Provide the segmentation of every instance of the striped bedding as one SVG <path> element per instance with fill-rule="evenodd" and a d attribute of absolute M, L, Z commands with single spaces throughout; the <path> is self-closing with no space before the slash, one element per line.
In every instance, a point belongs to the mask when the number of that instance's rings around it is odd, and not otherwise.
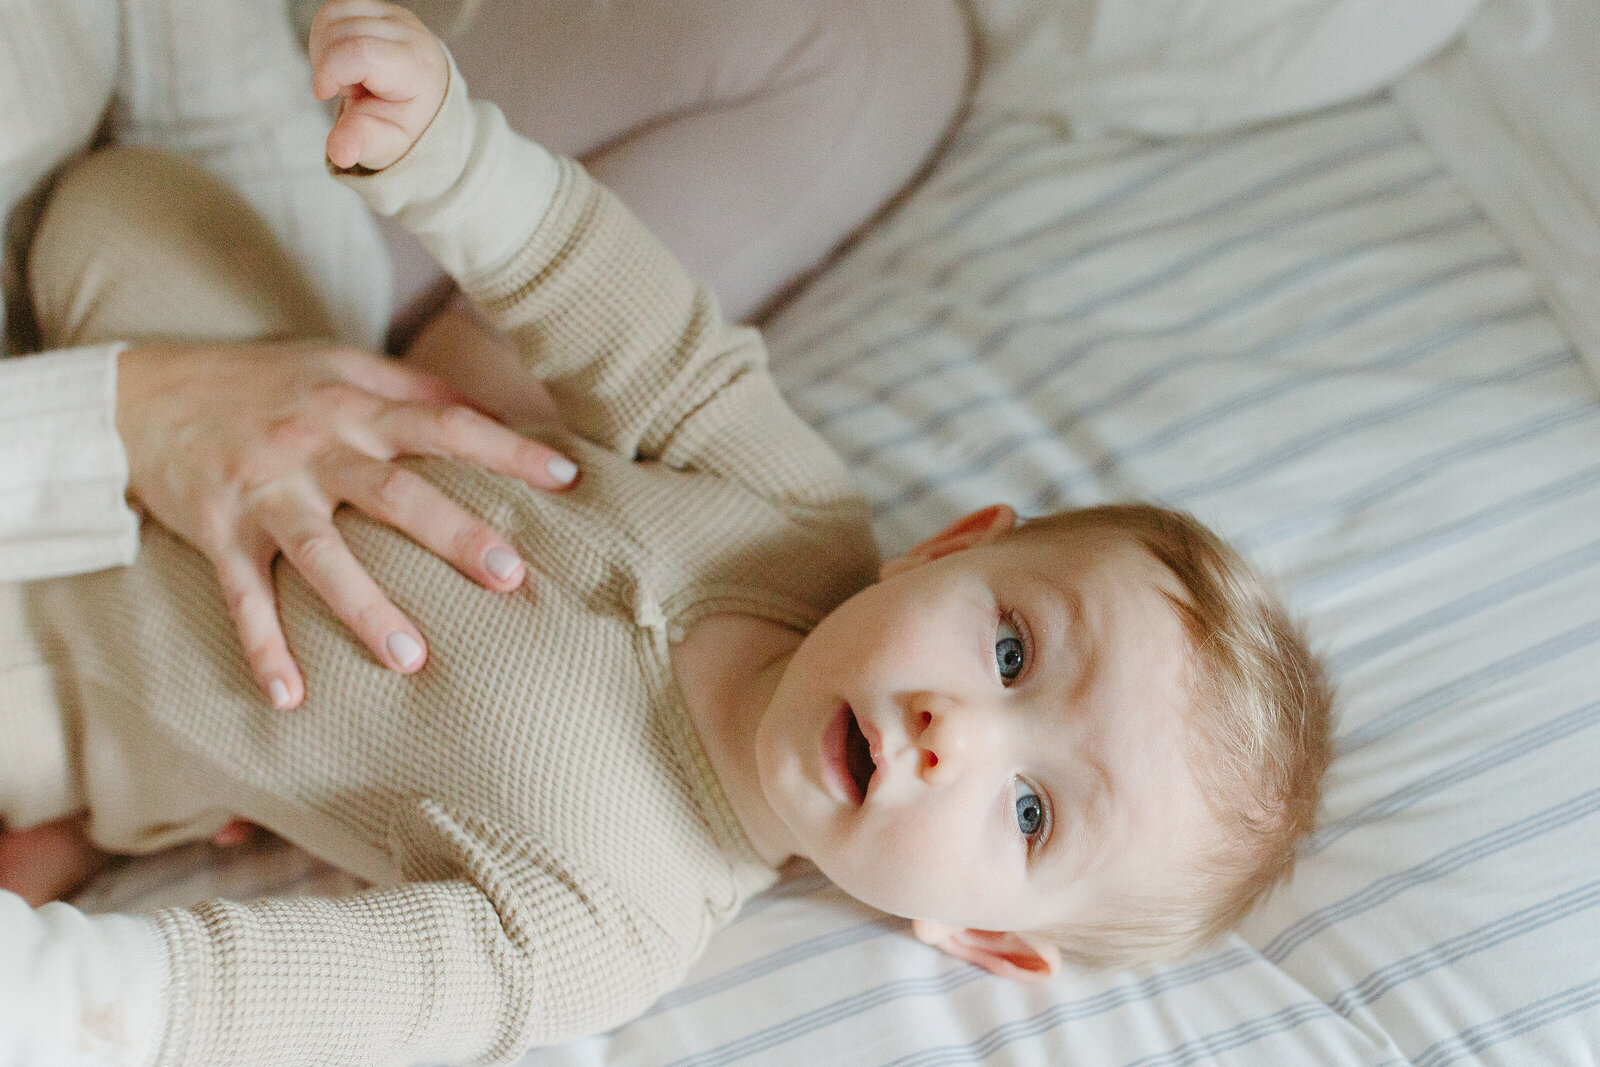
<path fill-rule="evenodd" d="M 1135 496 L 1192 509 L 1274 574 L 1333 666 L 1340 689 L 1339 745 L 1321 829 L 1292 881 L 1224 942 L 1177 964 L 1107 975 L 1069 971 L 1046 985 L 1016 986 L 934 953 L 801 866 L 717 938 L 684 987 L 619 1032 L 526 1056 L 527 1067 L 872 1064 L 1316 1065 L 1579 1064 L 1600 1061 L 1600 422 L 1596 392 L 1521 263 L 1386 96 L 1239 133 L 1194 140 L 1074 142 L 1026 99 L 986 97 L 928 182 L 771 325 L 774 364 L 791 401 L 846 455 L 872 500 L 885 546 L 900 549 L 965 510 L 1000 499 L 1027 513 Z M 342 880 L 281 845 L 222 860 L 205 848 L 127 866 L 92 889 L 84 904 L 107 908 L 264 891 L 330 891 Z"/>

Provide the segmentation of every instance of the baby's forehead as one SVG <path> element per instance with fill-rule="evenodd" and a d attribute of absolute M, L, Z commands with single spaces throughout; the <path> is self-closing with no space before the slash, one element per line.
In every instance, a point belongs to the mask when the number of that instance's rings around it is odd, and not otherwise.
<path fill-rule="evenodd" d="M 1114 573 L 1125 587 L 1143 587 L 1154 590 L 1175 606 L 1190 603 L 1190 593 L 1180 575 L 1135 531 L 1103 521 L 1074 521 L 1064 515 L 1031 520 L 1019 526 L 998 544 L 1003 548 L 1009 544 L 1018 554 L 1028 576 L 1046 583 L 1064 585 L 1066 594 L 1074 595 L 1070 580 L 1086 575 L 1099 576 Z"/>

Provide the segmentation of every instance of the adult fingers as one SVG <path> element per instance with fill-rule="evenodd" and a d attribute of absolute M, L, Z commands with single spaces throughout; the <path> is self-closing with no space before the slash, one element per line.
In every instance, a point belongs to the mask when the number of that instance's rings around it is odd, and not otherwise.
<path fill-rule="evenodd" d="M 412 673 L 421 668 L 426 658 L 426 647 L 420 633 L 390 601 L 350 551 L 329 513 L 298 499 L 276 501 L 261 511 L 258 519 L 267 533 L 276 541 L 288 563 L 296 568 L 311 588 L 382 664 L 402 673 Z"/>
<path fill-rule="evenodd" d="M 341 347 L 331 351 L 330 358 L 333 369 L 345 382 L 380 397 L 396 401 L 471 406 L 471 400 L 466 394 L 433 374 L 418 370 L 399 360 L 378 355 L 354 348 Z"/>
<path fill-rule="evenodd" d="M 399 530 L 488 589 L 502 592 L 515 588 L 523 579 L 525 566 L 513 548 L 489 526 L 466 511 L 420 476 L 397 464 L 374 460 L 354 452 L 336 457 L 327 467 L 323 485 L 349 504 Z"/>
<path fill-rule="evenodd" d="M 257 683 L 275 707 L 285 711 L 298 707 L 304 700 L 304 680 L 288 648 L 278 614 L 271 569 L 277 546 L 260 545 L 247 552 L 242 546 L 232 545 L 226 549 L 208 554 L 217 570 L 226 605 Z"/>
<path fill-rule="evenodd" d="M 386 436 L 396 454 L 409 453 L 448 456 L 518 479 L 537 489 L 562 490 L 573 484 L 579 471 L 574 463 L 555 449 L 516 433 L 495 420 L 471 408 L 459 405 L 444 407 L 413 403 L 395 405 L 385 414 Z"/>

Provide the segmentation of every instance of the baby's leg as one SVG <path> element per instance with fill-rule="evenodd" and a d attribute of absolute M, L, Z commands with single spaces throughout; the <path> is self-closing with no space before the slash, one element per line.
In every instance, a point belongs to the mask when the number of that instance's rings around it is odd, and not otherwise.
<path fill-rule="evenodd" d="M 35 907 L 67 895 L 103 867 L 109 857 L 89 843 L 79 812 L 83 803 L 77 780 L 67 727 L 55 696 L 54 678 L 24 618 L 20 586 L 4 582 L 0 587 L 0 889 L 15 892 Z"/>

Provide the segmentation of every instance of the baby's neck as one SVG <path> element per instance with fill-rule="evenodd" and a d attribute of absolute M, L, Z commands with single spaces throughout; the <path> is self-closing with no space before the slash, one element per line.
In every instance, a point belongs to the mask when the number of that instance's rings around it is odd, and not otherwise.
<path fill-rule="evenodd" d="M 753 616 L 729 613 L 709 616 L 697 622 L 671 650 L 672 665 L 689 714 L 707 756 L 732 809 L 759 856 L 771 866 L 779 866 L 795 852 L 787 829 L 772 811 L 761 788 L 756 762 L 756 732 L 786 665 L 804 636 L 774 622 Z"/>

